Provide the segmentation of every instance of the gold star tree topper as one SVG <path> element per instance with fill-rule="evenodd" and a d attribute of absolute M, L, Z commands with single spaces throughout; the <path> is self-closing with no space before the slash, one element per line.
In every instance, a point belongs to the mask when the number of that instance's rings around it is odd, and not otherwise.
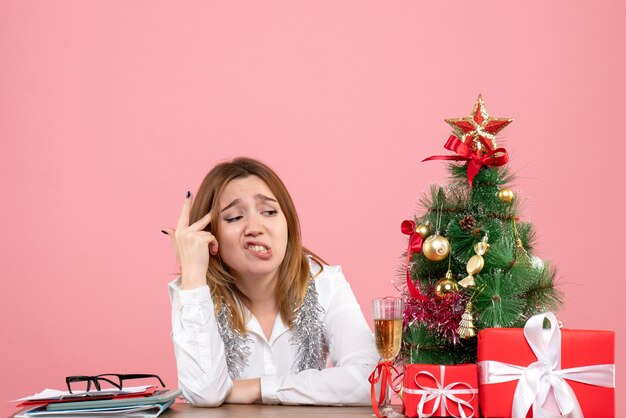
<path fill-rule="evenodd" d="M 444 119 L 453 129 L 458 138 L 463 142 L 471 149 L 480 155 L 492 151 L 497 148 L 496 141 L 496 135 L 514 120 L 510 118 L 500 118 L 490 117 L 486 109 L 481 95 L 479 95 L 471 114 L 463 118 L 451 119 Z"/>

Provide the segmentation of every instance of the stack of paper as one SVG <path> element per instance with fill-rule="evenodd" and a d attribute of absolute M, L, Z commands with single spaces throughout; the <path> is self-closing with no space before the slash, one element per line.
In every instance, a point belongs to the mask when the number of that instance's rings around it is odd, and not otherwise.
<path fill-rule="evenodd" d="M 66 392 L 47 389 L 35 395 L 17 400 L 22 401 L 21 406 L 30 406 L 15 415 L 15 418 L 36 418 L 53 417 L 57 418 L 82 417 L 118 417 L 149 418 L 156 417 L 169 407 L 182 392 L 178 390 L 167 390 L 155 391 L 154 385 L 141 387 L 125 388 L 121 391 L 114 390 L 85 392 L 70 394 Z"/>

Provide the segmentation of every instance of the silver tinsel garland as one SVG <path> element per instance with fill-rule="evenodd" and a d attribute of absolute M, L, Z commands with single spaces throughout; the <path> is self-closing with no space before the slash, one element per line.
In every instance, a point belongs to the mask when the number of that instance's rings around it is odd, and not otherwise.
<path fill-rule="evenodd" d="M 292 370 L 296 373 L 309 369 L 314 369 L 321 370 L 325 365 L 326 350 L 327 348 L 325 340 L 324 325 L 321 319 L 324 311 L 318 301 L 318 296 L 313 278 L 311 279 L 308 286 L 307 292 L 301 305 L 295 312 L 294 326 L 295 330 L 290 342 L 298 347 L 298 354 Z"/>
<path fill-rule="evenodd" d="M 298 346 L 298 353 L 292 370 L 297 373 L 307 369 L 314 369 L 321 370 L 325 365 L 325 359 L 327 352 L 327 348 L 322 317 L 324 310 L 319 303 L 314 281 L 312 278 L 308 284 L 307 292 L 301 305 L 297 308 L 293 325 L 294 333 L 290 341 L 294 345 Z M 219 333 L 224 343 L 227 365 L 232 379 L 239 379 L 247 366 L 250 349 L 248 345 L 250 338 L 247 334 L 242 334 L 232 327 L 232 313 L 227 303 L 223 301 L 216 315 Z"/>
<path fill-rule="evenodd" d="M 219 332 L 224 344 L 227 365 L 231 379 L 239 379 L 248 364 L 248 358 L 251 351 L 248 345 L 250 338 L 247 334 L 242 334 L 232 326 L 232 313 L 226 301 L 223 299 L 221 305 L 217 313 L 216 318 Z"/>

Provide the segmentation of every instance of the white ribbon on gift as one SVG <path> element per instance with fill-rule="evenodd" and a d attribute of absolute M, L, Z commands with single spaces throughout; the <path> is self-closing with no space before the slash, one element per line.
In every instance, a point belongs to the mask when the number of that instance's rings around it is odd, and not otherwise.
<path fill-rule="evenodd" d="M 472 387 L 467 382 L 454 382 L 442 387 L 445 380 L 445 365 L 440 366 L 440 381 L 432 373 L 425 371 L 421 371 L 416 374 L 414 378 L 414 384 L 421 389 L 403 388 L 403 394 L 411 394 L 422 395 L 417 407 L 418 418 L 428 418 L 434 415 L 440 407 L 440 416 L 446 416 L 447 413 L 456 418 L 470 418 L 474 417 L 474 409 L 470 403 L 478 392 L 478 389 Z M 431 377 L 438 387 L 425 387 L 418 383 L 417 378 L 421 375 L 425 375 Z M 454 415 L 452 411 L 448 409 L 447 402 L 448 399 L 457 404 L 459 411 L 461 415 Z M 429 413 L 424 412 L 425 404 L 434 399 L 435 400 L 431 412 Z M 463 395 L 465 394 L 472 394 L 468 402 L 454 395 Z M 467 407 L 471 411 L 470 415 L 466 415 L 463 406 Z M 463 386 L 467 389 L 452 389 L 458 386 Z"/>
<path fill-rule="evenodd" d="M 560 417 L 583 418 L 583 413 L 574 392 L 565 379 L 592 385 L 611 388 L 615 388 L 615 364 L 595 365 L 565 369 L 561 369 L 561 332 L 558 326 L 556 317 L 552 312 L 532 316 L 527 322 L 524 329 L 524 335 L 538 360 L 526 367 L 494 361 L 482 361 L 478 363 L 479 369 L 479 380 L 481 384 L 491 384 L 519 380 L 514 396 L 511 418 L 525 418 L 532 406 L 534 418 L 556 418 Z M 545 410 L 544 405 L 552 391 L 560 414 L 556 415 L 552 412 Z M 548 319 L 551 324 L 551 329 L 543 329 L 544 319 Z"/>

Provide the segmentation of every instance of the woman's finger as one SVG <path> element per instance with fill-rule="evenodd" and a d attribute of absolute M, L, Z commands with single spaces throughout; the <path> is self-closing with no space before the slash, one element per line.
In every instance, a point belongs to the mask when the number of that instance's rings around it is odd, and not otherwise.
<path fill-rule="evenodd" d="M 200 219 L 191 225 L 190 224 L 189 229 L 196 231 L 202 231 L 211 221 L 211 211 L 210 211 Z"/>
<path fill-rule="evenodd" d="M 165 228 L 160 231 L 170 237 L 175 253 L 177 259 L 179 259 L 179 252 L 178 248 L 176 244 L 175 230 L 171 228 Z"/>
<path fill-rule="evenodd" d="M 214 256 L 218 254 L 219 245 L 217 239 L 216 240 L 215 236 L 211 235 L 211 237 L 208 242 L 210 254 Z"/>
<path fill-rule="evenodd" d="M 218 252 L 219 244 L 215 236 L 211 233 L 207 231 L 201 231 L 194 233 L 202 237 L 203 239 L 207 244 L 211 255 L 216 255 Z"/>
<path fill-rule="evenodd" d="M 189 220 L 192 200 L 191 197 L 191 193 L 188 191 L 184 202 L 178 222 L 177 227 L 178 230 L 182 230 L 189 226 Z"/>
<path fill-rule="evenodd" d="M 216 237 L 211 233 L 207 231 L 192 231 L 188 228 L 178 236 L 174 237 L 173 241 L 177 248 L 185 248 L 190 249 L 202 247 L 206 248 L 205 246 L 209 247 L 215 252 L 214 256 L 217 252 L 218 244 Z"/>

